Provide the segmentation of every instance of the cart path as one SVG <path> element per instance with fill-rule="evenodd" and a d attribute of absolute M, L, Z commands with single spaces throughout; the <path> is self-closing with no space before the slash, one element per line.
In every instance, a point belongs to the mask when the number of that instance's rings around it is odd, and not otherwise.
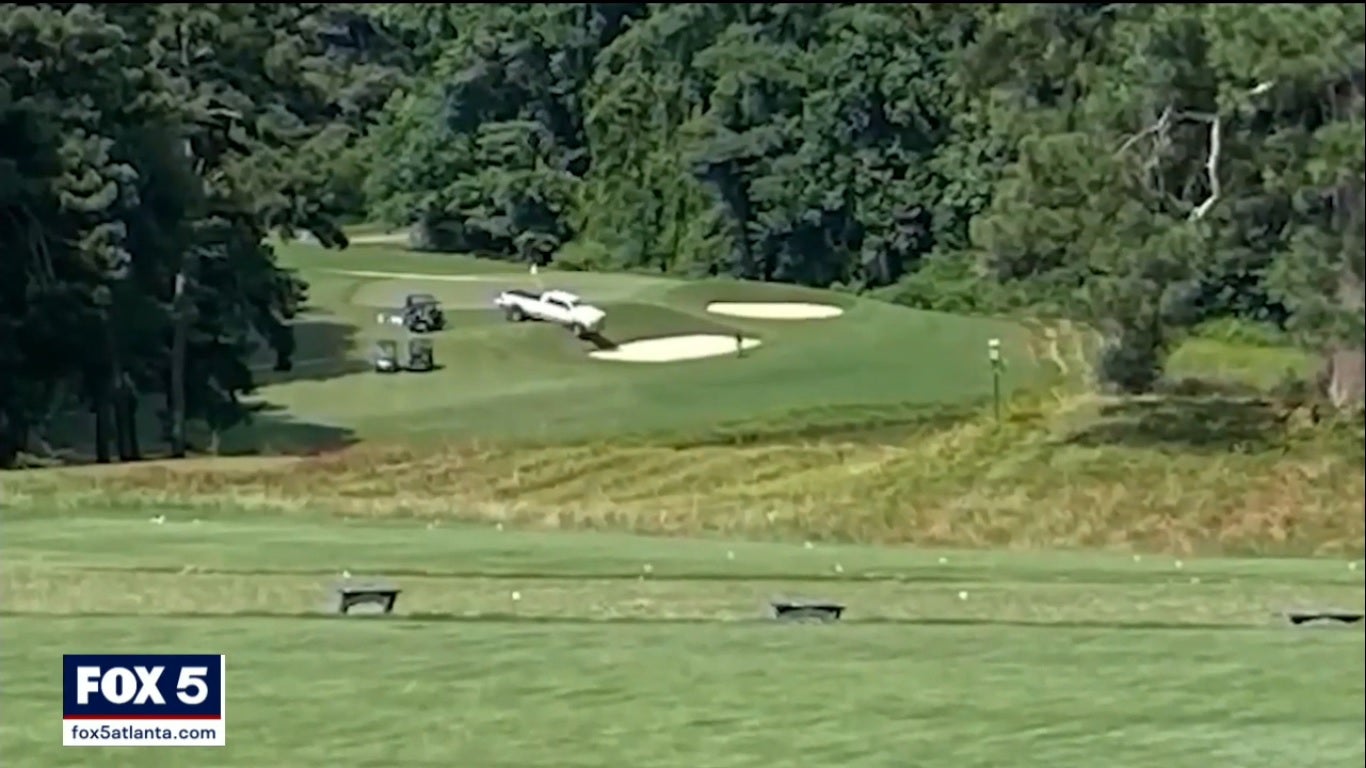
<path fill-rule="evenodd" d="M 508 279 L 508 274 L 472 275 L 463 275 L 432 273 L 389 272 L 362 270 L 325 270 L 331 273 L 357 277 L 388 279 L 397 279 L 420 280 L 448 282 L 476 282 L 492 280 L 504 280 Z"/>

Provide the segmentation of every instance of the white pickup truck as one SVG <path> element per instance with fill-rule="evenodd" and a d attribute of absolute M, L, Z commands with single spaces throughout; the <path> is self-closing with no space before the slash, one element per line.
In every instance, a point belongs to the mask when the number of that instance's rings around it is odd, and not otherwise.
<path fill-rule="evenodd" d="M 569 328 L 578 336 L 600 333 L 604 325 L 605 313 L 599 308 L 582 302 L 579 296 L 565 291 L 551 290 L 539 294 L 520 290 L 507 290 L 494 299 L 494 305 L 503 311 L 510 322 L 521 322 L 527 319 L 555 323 Z"/>

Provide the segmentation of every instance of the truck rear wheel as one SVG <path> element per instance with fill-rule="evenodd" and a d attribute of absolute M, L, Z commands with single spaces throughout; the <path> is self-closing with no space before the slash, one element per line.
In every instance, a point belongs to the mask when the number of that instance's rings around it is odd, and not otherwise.
<path fill-rule="evenodd" d="M 570 327 L 572 333 L 579 338 L 584 338 L 586 335 L 586 330 L 581 324 L 573 323 Z"/>

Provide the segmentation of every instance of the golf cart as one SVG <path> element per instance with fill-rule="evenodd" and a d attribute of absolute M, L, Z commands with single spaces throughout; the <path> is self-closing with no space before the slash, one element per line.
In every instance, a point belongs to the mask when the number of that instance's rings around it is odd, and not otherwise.
<path fill-rule="evenodd" d="M 374 362 L 374 370 L 379 373 L 424 372 L 435 370 L 433 345 L 429 339 L 409 339 L 407 343 L 407 354 L 406 361 L 400 363 L 398 342 L 390 339 L 377 341 Z"/>
<path fill-rule="evenodd" d="M 398 347 L 395 341 L 386 339 L 377 342 L 373 362 L 374 370 L 379 373 L 398 373 L 401 369 L 398 358 Z"/>
<path fill-rule="evenodd" d="M 432 342 L 427 339 L 410 339 L 408 343 L 408 353 L 407 370 L 415 372 L 427 372 L 435 369 L 434 355 Z"/>
<path fill-rule="evenodd" d="M 381 325 L 401 326 L 407 331 L 415 333 L 425 333 L 442 330 L 445 326 L 444 313 L 439 301 L 431 294 L 410 294 L 405 297 L 403 306 L 396 310 L 381 310 L 376 317 L 377 323 Z"/>
<path fill-rule="evenodd" d="M 405 297 L 403 309 L 404 324 L 411 332 L 422 333 L 442 330 L 445 326 L 444 314 L 439 300 L 430 294 L 410 294 Z"/>

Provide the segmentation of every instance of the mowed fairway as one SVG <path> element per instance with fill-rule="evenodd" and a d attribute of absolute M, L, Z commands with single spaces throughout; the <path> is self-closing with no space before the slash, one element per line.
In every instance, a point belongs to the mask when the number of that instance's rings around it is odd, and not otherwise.
<path fill-rule="evenodd" d="M 1276 614 L 1287 608 L 1312 605 L 1362 606 L 1361 576 L 1334 561 L 1190 561 L 1122 556 L 993 554 L 636 538 L 610 534 L 530 533 L 481 528 L 251 518 L 229 512 L 196 520 L 167 509 L 164 525 L 126 514 L 34 509 L 6 518 L 0 680 L 6 699 L 0 749 L 11 764 L 31 766 L 546 766 L 925 766 L 1350 766 L 1363 760 L 1363 637 L 1359 629 L 1294 629 Z M 229 745 L 221 750 L 65 750 L 58 745 L 61 652 L 223 652 L 229 654 Z M 394 617 L 332 616 L 328 590 L 345 568 L 356 577 L 388 577 L 405 590 Z M 850 606 L 845 622 L 821 625 L 780 623 L 764 617 L 766 602 L 778 596 L 835 599 Z"/>
<path fill-rule="evenodd" d="M 1049 368 L 1034 357 L 1026 330 L 1012 323 L 917 311 L 840 294 L 783 285 L 719 281 L 686 282 L 645 275 L 550 272 L 532 275 L 509 265 L 452 256 L 412 254 L 393 246 L 359 245 L 337 255 L 298 244 L 281 246 L 285 262 L 300 269 L 311 284 L 311 311 L 297 323 L 296 372 L 279 376 L 264 371 L 261 398 L 287 410 L 289 420 L 332 427 L 362 438 L 421 437 L 539 440 L 575 439 L 688 428 L 849 404 L 963 404 L 983 401 L 993 390 L 985 346 L 989 338 L 1003 338 L 1011 368 L 1005 383 L 1008 390 L 1034 384 Z M 432 336 L 441 371 L 388 377 L 369 373 L 366 357 L 377 339 L 404 335 L 375 321 L 378 311 L 398 306 L 408 292 L 432 293 L 445 304 L 450 328 Z M 571 289 L 607 311 L 607 328 L 598 342 L 577 339 L 564 329 L 540 323 L 509 324 L 491 303 L 500 290 Z M 743 354 L 669 363 L 629 363 L 592 359 L 590 351 L 644 339 L 696 334 L 757 339 L 762 345 Z M 708 312 L 705 306 L 716 301 L 817 303 L 842 309 L 840 317 L 805 321 L 736 318 Z"/>

